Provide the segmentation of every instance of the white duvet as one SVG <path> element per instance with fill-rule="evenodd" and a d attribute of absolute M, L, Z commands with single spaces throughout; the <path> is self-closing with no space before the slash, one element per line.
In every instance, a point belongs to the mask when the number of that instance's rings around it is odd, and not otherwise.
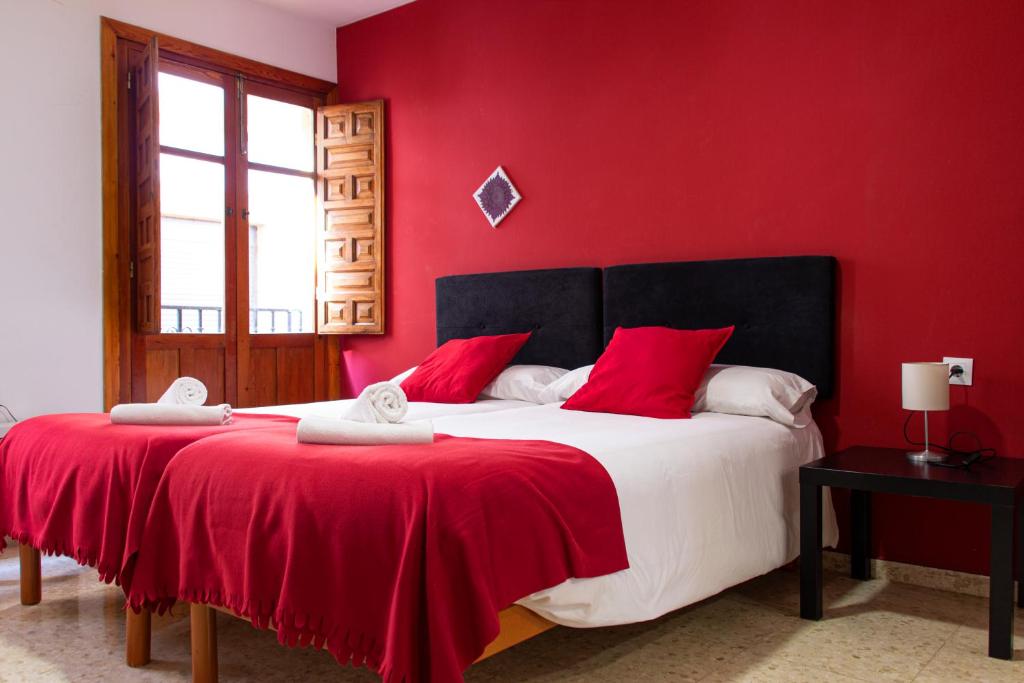
<path fill-rule="evenodd" d="M 524 606 L 557 623 L 581 628 L 647 621 L 787 564 L 799 554 L 799 511 L 798 466 L 824 455 L 820 434 L 814 423 L 803 429 L 785 427 L 766 418 L 701 413 L 688 420 L 668 420 L 562 410 L 555 404 L 511 410 L 434 418 L 435 432 L 459 436 L 549 440 L 573 446 L 589 453 L 606 468 L 617 490 L 630 569 L 610 575 L 588 579 L 572 579 L 519 601 Z M 825 545 L 834 545 L 839 537 L 833 509 L 826 491 L 823 521 Z"/>
<path fill-rule="evenodd" d="M 538 407 L 535 403 L 516 400 L 486 399 L 467 404 L 455 404 L 420 402 L 409 402 L 409 409 L 402 421 L 406 422 L 448 416 L 460 416 L 501 411 L 527 407 Z M 300 419 L 313 416 L 339 418 L 354 403 L 356 399 L 343 400 L 237 409 L 233 412 L 240 413 L 268 414 L 292 416 Z"/>

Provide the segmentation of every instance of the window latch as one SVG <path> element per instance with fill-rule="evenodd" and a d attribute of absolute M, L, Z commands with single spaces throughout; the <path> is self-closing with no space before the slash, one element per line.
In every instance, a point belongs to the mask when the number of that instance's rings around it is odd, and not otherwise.
<path fill-rule="evenodd" d="M 226 206 L 225 211 L 227 217 L 230 217 L 234 215 L 234 209 L 231 207 L 227 207 Z"/>
<path fill-rule="evenodd" d="M 236 78 L 237 105 L 238 117 L 239 151 L 242 156 L 247 156 L 247 118 L 244 79 L 240 73 Z"/>
<path fill-rule="evenodd" d="M 246 221 L 248 221 L 249 217 L 249 211 L 247 208 L 242 210 L 241 215 L 242 219 Z"/>

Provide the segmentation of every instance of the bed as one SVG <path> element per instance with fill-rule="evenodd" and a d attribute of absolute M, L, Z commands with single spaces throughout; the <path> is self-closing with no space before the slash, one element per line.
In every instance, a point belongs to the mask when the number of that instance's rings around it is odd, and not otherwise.
<path fill-rule="evenodd" d="M 799 554 L 799 509 L 798 466 L 824 456 L 820 434 L 814 423 L 802 429 L 783 426 L 766 418 L 698 412 L 691 420 L 655 420 L 639 417 L 560 410 L 557 403 L 491 416 L 442 418 L 435 421 L 437 431 L 456 436 L 550 440 L 577 447 L 593 456 L 609 473 L 617 491 L 630 569 L 590 579 L 574 579 L 516 602 L 553 623 L 576 627 L 594 627 L 646 621 L 703 599 L 790 562 Z M 824 544 L 833 546 L 839 537 L 831 505 L 825 504 Z"/>
<path fill-rule="evenodd" d="M 491 413 L 436 418 L 436 431 L 459 437 L 493 439 L 539 439 L 580 448 L 599 462 L 610 476 L 618 493 L 629 568 L 590 578 L 573 578 L 521 597 L 500 613 L 500 633 L 481 654 L 483 658 L 558 624 L 574 626 L 597 626 L 650 619 L 785 564 L 797 555 L 797 466 L 823 455 L 820 436 L 814 424 L 804 429 L 785 428 L 764 418 L 705 414 L 688 421 L 665 421 L 605 414 L 578 414 L 548 405 Z M 828 257 L 779 258 L 621 266 L 604 270 L 601 323 L 606 340 L 617 326 L 663 325 L 689 329 L 736 324 L 736 332 L 719 357 L 723 362 L 774 367 L 799 373 L 816 384 L 825 399 L 833 391 L 834 260 Z M 515 291 L 518 272 L 441 279 L 438 283 L 438 339 L 534 329 L 537 340 L 547 325 L 535 317 L 558 307 L 560 290 L 534 291 L 530 308 L 506 306 L 507 292 Z M 193 670 L 196 681 L 216 678 L 215 627 L 209 599 L 193 604 Z M 533 363 L 556 364 L 539 343 L 525 356 Z M 836 531 L 831 506 L 826 506 L 825 543 L 835 543 Z M 562 313 L 571 318 L 580 312 L 572 306 Z"/>
<path fill-rule="evenodd" d="M 123 444 L 93 461 L 78 462 L 74 468 L 62 465 L 62 444 L 67 437 L 56 422 L 42 440 L 23 444 L 24 424 L 11 431 L 0 447 L 0 524 L 20 543 L 22 604 L 31 605 L 41 600 L 41 574 L 40 551 L 71 556 L 83 564 L 98 567 L 102 581 L 119 582 L 123 561 L 135 550 L 132 536 L 141 530 L 150 496 L 164 468 L 178 449 L 196 440 L 225 431 L 221 428 L 165 428 L 157 435 L 128 426 L 111 426 L 99 415 L 81 415 L 81 429 L 88 433 L 115 428 L 135 441 Z M 571 365 L 593 362 L 600 348 L 600 271 L 591 267 L 532 272 L 514 276 L 515 284 L 504 299 L 501 319 L 489 318 L 490 311 L 475 311 L 462 299 L 459 307 L 443 306 L 447 317 L 439 319 L 438 338 L 451 338 L 467 328 L 501 330 L 502 326 L 528 324 L 513 314 L 526 315 L 535 334 L 514 362 L 527 363 L 557 347 L 559 360 Z M 237 410 L 239 417 L 229 429 L 246 429 L 291 422 L 307 415 L 336 415 L 351 401 L 335 401 Z M 481 400 L 467 405 L 411 403 L 408 418 L 412 420 L 508 410 L 534 405 L 518 400 Z M 131 666 L 149 663 L 149 614 L 129 613 L 126 659 Z M 73 499 L 93 498 L 96 509 L 104 508 L 104 523 L 90 524 L 76 510 Z M 530 310 L 541 292 L 560 291 L 558 306 L 544 313 Z M 68 416 L 44 416 L 35 420 L 62 420 Z M 156 458 L 152 446 L 154 439 L 162 443 Z M 68 532 L 53 531 L 62 525 Z"/>
<path fill-rule="evenodd" d="M 578 628 L 647 621 L 789 563 L 799 555 L 798 466 L 824 456 L 820 432 L 814 423 L 803 429 L 785 427 L 764 418 L 703 413 L 686 422 L 561 410 L 547 404 L 508 414 L 465 419 L 454 416 L 434 421 L 437 432 L 475 437 L 548 439 L 579 447 L 597 459 L 611 475 L 619 495 L 631 569 L 603 577 L 569 581 L 516 602 L 544 620 L 537 627 L 555 623 Z M 664 325 L 688 330 L 736 325 L 736 330 L 716 362 L 778 368 L 799 374 L 817 385 L 819 401 L 834 393 L 834 353 L 836 261 L 830 257 L 804 256 L 621 265 L 603 271 L 602 327 L 605 343 L 619 326 Z M 823 544 L 833 547 L 839 538 L 832 502 L 825 501 Z M 477 292 L 491 290 L 467 279 L 463 285 Z"/>

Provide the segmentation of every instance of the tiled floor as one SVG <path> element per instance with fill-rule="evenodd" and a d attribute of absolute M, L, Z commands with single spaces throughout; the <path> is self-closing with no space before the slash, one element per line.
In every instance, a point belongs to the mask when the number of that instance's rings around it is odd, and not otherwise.
<path fill-rule="evenodd" d="M 798 619 L 798 576 L 782 569 L 692 607 L 645 624 L 593 630 L 555 629 L 473 667 L 467 676 L 469 682 L 772 681 L 1024 681 L 1024 610 L 1019 610 L 1015 662 L 986 658 L 987 603 L 983 599 L 877 580 L 861 583 L 832 572 L 826 579 L 826 619 L 816 623 Z M 41 605 L 23 608 L 18 602 L 17 556 L 9 551 L 0 558 L 0 681 L 173 681 L 189 679 L 188 621 L 179 616 L 155 622 L 152 664 L 144 669 L 128 669 L 123 662 L 123 620 L 120 589 L 99 584 L 94 572 L 61 558 L 44 558 L 44 596 Z M 377 679 L 366 671 L 340 667 L 326 653 L 291 649 L 278 646 L 272 633 L 259 632 L 242 621 L 220 618 L 221 680 L 365 682 Z"/>

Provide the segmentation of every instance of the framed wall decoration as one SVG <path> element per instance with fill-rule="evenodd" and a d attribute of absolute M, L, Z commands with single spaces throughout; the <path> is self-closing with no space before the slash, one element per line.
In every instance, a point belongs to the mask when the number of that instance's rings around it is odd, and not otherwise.
<path fill-rule="evenodd" d="M 478 205 L 493 229 L 510 213 L 512 209 L 522 198 L 500 165 L 481 185 L 473 195 Z"/>

